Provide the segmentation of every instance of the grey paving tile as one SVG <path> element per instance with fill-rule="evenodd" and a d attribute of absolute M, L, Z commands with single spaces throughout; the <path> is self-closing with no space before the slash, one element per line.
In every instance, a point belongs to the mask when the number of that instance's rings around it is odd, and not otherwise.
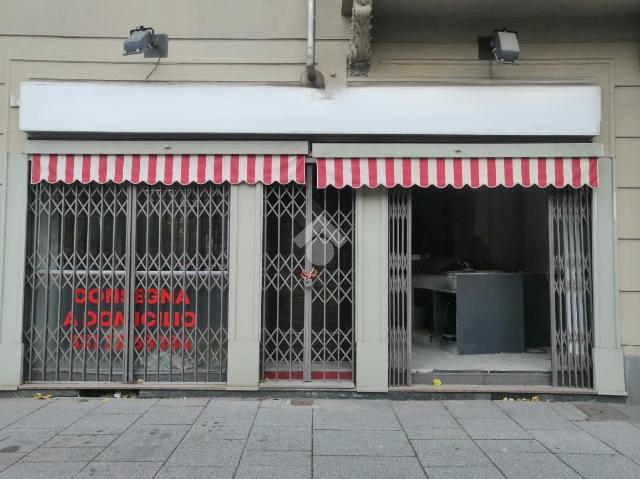
<path fill-rule="evenodd" d="M 168 459 L 167 465 L 172 466 L 192 466 L 215 467 L 236 467 L 240 459 L 245 444 L 245 440 L 227 440 L 211 439 L 206 435 L 190 434 L 180 444 Z"/>
<path fill-rule="evenodd" d="M 580 476 L 553 454 L 549 453 L 500 453 L 489 452 L 487 453 L 494 463 L 503 473 L 509 479 L 580 479 Z"/>
<path fill-rule="evenodd" d="M 311 452 L 303 451 L 259 451 L 245 450 L 240 461 L 240 466 L 300 466 L 311 467 Z"/>
<path fill-rule="evenodd" d="M 417 428 L 409 427 L 405 427 L 405 433 L 409 439 L 469 439 L 469 435 L 461 428 L 429 428 L 423 427 Z"/>
<path fill-rule="evenodd" d="M 96 408 L 100 405 L 99 401 L 93 401 L 69 399 L 48 402 L 45 406 L 26 416 L 11 425 L 10 428 L 15 429 L 48 429 L 61 430 L 66 428 L 88 413 Z"/>
<path fill-rule="evenodd" d="M 365 432 L 357 431 L 315 430 L 313 434 L 313 451 L 315 455 L 343 455 L 366 456 L 414 456 L 413 452 L 409 443 L 401 431 L 369 431 Z"/>
<path fill-rule="evenodd" d="M 129 399 L 123 398 L 117 399 L 113 398 L 101 404 L 96 410 L 92 411 L 92 414 L 143 414 L 150 408 L 155 405 L 158 401 L 157 399 Z"/>
<path fill-rule="evenodd" d="M 238 426 L 232 425 L 230 426 L 216 422 L 208 421 L 195 424 L 191 431 L 194 433 L 201 433 L 212 439 L 234 439 L 239 440 L 248 438 L 251 429 L 251 425 L 244 425 Z"/>
<path fill-rule="evenodd" d="M 185 398 L 167 398 L 159 399 L 155 406 L 162 407 L 203 407 L 207 406 L 211 399 L 205 397 L 201 398 L 195 397 L 187 397 Z"/>
<path fill-rule="evenodd" d="M 102 447 L 59 448 L 40 447 L 26 455 L 25 457 L 20 460 L 23 462 L 89 462 L 95 458 L 103 449 Z"/>
<path fill-rule="evenodd" d="M 500 471 L 494 466 L 472 466 L 470 467 L 433 467 L 425 468 L 428 475 L 429 479 L 504 479 L 504 477 Z"/>
<path fill-rule="evenodd" d="M 341 479 L 345 478 L 354 479 L 424 479 L 425 475 L 416 457 L 386 457 L 336 456 L 314 456 L 314 479 Z"/>
<path fill-rule="evenodd" d="M 78 479 L 115 479 L 124 478 L 147 479 L 152 479 L 163 463 L 158 462 L 92 462 L 85 467 L 76 477 Z"/>
<path fill-rule="evenodd" d="M 493 452 L 516 453 L 525 452 L 544 453 L 549 451 L 544 446 L 535 440 L 475 440 L 476 444 L 485 452 Z"/>
<path fill-rule="evenodd" d="M 532 437 L 517 424 L 509 418 L 460 418 L 459 422 L 472 439 L 528 439 Z"/>
<path fill-rule="evenodd" d="M 87 463 L 83 462 L 49 463 L 32 463 L 18 462 L 0 472 L 0 479 L 65 479 L 74 477 Z"/>
<path fill-rule="evenodd" d="M 311 427 L 253 427 L 246 445 L 247 450 L 263 450 L 286 451 L 307 451 L 311 450 Z"/>
<path fill-rule="evenodd" d="M 235 467 L 198 467 L 176 466 L 164 466 L 153 479 L 232 479 L 236 469 Z"/>
<path fill-rule="evenodd" d="M 311 467 L 289 466 L 246 466 L 240 465 L 237 470 L 235 477 L 237 479 L 271 479 L 275 478 L 282 479 L 311 479 Z"/>
<path fill-rule="evenodd" d="M 610 406 L 617 409 L 629 418 L 630 421 L 636 423 L 640 423 L 640 404 L 610 404 Z"/>
<path fill-rule="evenodd" d="M 33 399 L 21 398 L 4 398 L 0 400 L 0 429 L 20 419 L 45 406 L 46 401 Z"/>
<path fill-rule="evenodd" d="M 411 442 L 421 463 L 426 467 L 439 466 L 489 466 L 490 462 L 486 456 L 474 442 L 470 440 L 412 440 Z"/>
<path fill-rule="evenodd" d="M 193 424 L 203 409 L 203 407 L 192 407 L 176 406 L 174 407 L 151 407 L 139 420 L 138 424 L 153 424 L 162 425 L 185 424 Z"/>
<path fill-rule="evenodd" d="M 399 401 L 393 403 L 393 407 L 399 420 L 405 429 L 426 427 L 427 428 L 455 428 L 459 427 L 455 419 L 444 406 L 440 401 Z"/>
<path fill-rule="evenodd" d="M 141 461 L 162 461 L 167 459 L 189 428 L 182 425 L 134 425 L 99 455 L 97 459 L 98 462 Z"/>
<path fill-rule="evenodd" d="M 549 402 L 548 405 L 552 410 L 561 416 L 571 421 L 582 421 L 587 419 L 586 414 L 578 409 L 574 404 L 561 402 Z"/>
<path fill-rule="evenodd" d="M 252 399 L 241 399 L 237 400 L 223 399 L 212 399 L 208 404 L 202 414 L 203 417 L 216 417 L 220 418 L 235 417 L 253 417 L 257 411 L 260 405 L 260 401 Z"/>
<path fill-rule="evenodd" d="M 343 430 L 385 430 L 391 431 L 396 430 L 400 430 L 401 426 L 392 410 L 389 408 L 375 411 L 369 410 L 331 410 L 317 409 L 313 411 L 313 425 L 314 429 Z"/>
<path fill-rule="evenodd" d="M 552 453 L 571 453 L 594 454 L 615 454 L 615 451 L 594 437 L 581 430 L 576 428 L 570 430 L 566 429 L 556 430 L 529 430 L 530 434 L 541 443 L 547 447 Z"/>
<path fill-rule="evenodd" d="M 120 415 L 89 415 L 82 418 L 59 434 L 66 435 L 97 434 L 105 434 L 109 435 L 122 433 L 136 421 L 140 418 L 140 415 L 128 414 Z"/>
<path fill-rule="evenodd" d="M 515 421 L 521 426 L 526 429 L 570 429 L 574 427 L 573 423 L 552 409 L 548 403 L 536 402 L 514 401 L 496 401 L 495 403 Z"/>
<path fill-rule="evenodd" d="M 266 427 L 271 426 L 288 426 L 311 427 L 312 415 L 312 408 L 306 408 L 284 407 L 282 408 L 260 408 L 255 418 L 254 426 Z"/>
<path fill-rule="evenodd" d="M 48 448 L 68 448 L 91 447 L 106 447 L 118 436 L 113 434 L 81 434 L 79 435 L 58 435 L 53 437 L 43 445 Z"/>
<path fill-rule="evenodd" d="M 617 479 L 636 479 L 640 478 L 640 465 L 621 455 L 599 455 L 577 454 L 560 454 L 559 457 L 568 464 L 586 479 L 599 479 L 611 477 Z"/>
<path fill-rule="evenodd" d="M 593 422 L 586 421 L 577 423 L 580 428 L 598 439 L 617 451 L 627 456 L 636 462 L 640 462 L 640 429 L 628 423 L 616 421 L 601 421 Z"/>
<path fill-rule="evenodd" d="M 213 427 L 220 427 L 225 426 L 229 428 L 251 428 L 255 413 L 253 412 L 249 415 L 238 415 L 223 417 L 216 417 L 206 416 L 206 411 L 203 412 L 194 423 L 194 426 Z"/>
<path fill-rule="evenodd" d="M 40 446 L 54 436 L 56 430 L 46 429 L 5 429 L 0 431 L 0 454 L 5 453 L 26 453 Z"/>
<path fill-rule="evenodd" d="M 448 401 L 443 401 L 443 403 L 450 413 L 457 418 L 505 418 L 506 414 L 491 401 L 477 400 L 450 400 Z"/>
<path fill-rule="evenodd" d="M 391 407 L 391 401 L 385 399 L 379 400 L 346 399 L 321 399 L 316 401 L 317 403 L 318 409 L 325 410 L 352 411 L 358 411 L 365 412 L 388 411 Z"/>
<path fill-rule="evenodd" d="M 0 453 L 0 471 L 4 470 L 19 460 L 27 454 L 26 452 L 24 453 Z"/>

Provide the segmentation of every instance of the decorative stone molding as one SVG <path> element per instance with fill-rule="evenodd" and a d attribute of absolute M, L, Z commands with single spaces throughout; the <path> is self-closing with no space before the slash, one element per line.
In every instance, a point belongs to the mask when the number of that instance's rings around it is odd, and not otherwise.
<path fill-rule="evenodd" d="M 371 54 L 371 40 L 372 0 L 353 0 L 351 20 L 351 37 L 348 49 L 347 59 L 348 63 L 348 76 L 366 76 L 369 70 Z"/>

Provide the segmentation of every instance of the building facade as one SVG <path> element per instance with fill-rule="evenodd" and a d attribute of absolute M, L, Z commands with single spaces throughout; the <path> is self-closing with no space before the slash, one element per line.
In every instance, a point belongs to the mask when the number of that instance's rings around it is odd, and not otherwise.
<path fill-rule="evenodd" d="M 576 6 L 571 2 L 543 2 L 535 7 L 504 2 L 457 2 L 455 7 L 416 1 L 327 0 L 316 3 L 314 41 L 308 41 L 309 5 L 301 0 L 213 2 L 98 3 L 69 0 L 46 6 L 7 0 L 0 21 L 0 234 L 0 387 L 142 387 L 243 389 L 276 388 L 324 388 L 379 392 L 395 388 L 432 391 L 434 378 L 467 390 L 550 391 L 640 397 L 640 227 L 635 206 L 640 199 L 640 109 L 640 36 L 635 25 L 640 8 L 633 0 Z M 169 57 L 158 60 L 122 55 L 122 40 L 141 22 L 169 35 Z M 478 41 L 504 25 L 517 32 L 521 54 L 517 65 L 502 64 L 483 57 Z M 309 57 L 317 75 L 309 78 Z"/>

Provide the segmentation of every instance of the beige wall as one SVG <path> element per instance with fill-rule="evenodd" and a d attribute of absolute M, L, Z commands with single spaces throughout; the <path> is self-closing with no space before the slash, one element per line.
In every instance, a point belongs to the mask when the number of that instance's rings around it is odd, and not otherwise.
<path fill-rule="evenodd" d="M 154 59 L 121 56 L 122 41 L 130 28 L 142 23 L 170 36 L 170 56 L 162 61 L 150 81 L 297 83 L 303 71 L 306 49 L 306 2 L 299 0 L 163 0 L 132 2 L 125 0 L 3 0 L 0 22 L 0 152 L 23 152 L 25 136 L 18 129 L 19 108 L 10 106 L 10 97 L 18 95 L 21 79 L 143 81 L 153 67 Z M 640 145 L 640 43 L 599 42 L 595 43 L 525 43 L 521 45 L 522 61 L 519 66 L 490 66 L 489 62 L 477 60 L 477 46 L 472 43 L 445 44 L 423 43 L 374 43 L 371 71 L 368 79 L 351 79 L 353 83 L 377 81 L 392 82 L 414 81 L 423 82 L 560 81 L 598 83 L 603 89 L 603 120 L 600 138 L 607 153 L 617 157 L 620 315 L 622 319 L 622 340 L 628 351 L 640 350 L 640 217 L 637 206 L 640 200 L 640 158 L 636 158 Z M 318 4 L 318 64 L 330 87 L 340 87 L 346 83 L 346 50 L 349 33 L 349 20 L 341 16 L 341 0 L 320 0 Z M 6 162 L 0 162 L 0 232 L 4 223 L 4 185 L 6 178 Z"/>

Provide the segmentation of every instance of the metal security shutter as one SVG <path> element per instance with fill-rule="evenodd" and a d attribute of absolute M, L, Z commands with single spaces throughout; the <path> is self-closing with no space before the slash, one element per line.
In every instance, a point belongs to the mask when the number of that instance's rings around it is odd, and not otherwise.
<path fill-rule="evenodd" d="M 261 366 L 263 380 L 291 380 L 352 381 L 354 377 L 355 344 L 354 327 L 354 241 L 355 213 L 352 189 L 317 189 L 313 184 L 313 166 L 307 166 L 308 183 L 304 186 L 292 184 L 265 187 L 264 203 L 263 274 L 262 313 L 263 321 Z M 313 278 L 305 280 L 304 275 L 315 270 Z"/>
<path fill-rule="evenodd" d="M 25 381 L 102 381 L 125 382 L 141 379 L 149 381 L 226 381 L 227 274 L 229 185 L 163 186 L 39 182 L 29 186 L 28 238 L 27 243 L 24 333 L 25 349 Z"/>
<path fill-rule="evenodd" d="M 567 188 L 549 190 L 550 280 L 552 369 L 553 386 L 561 386 L 590 388 L 593 384 L 593 359 L 592 355 L 593 341 L 593 329 L 591 236 L 591 189 L 583 187 L 579 189 Z"/>
<path fill-rule="evenodd" d="M 389 385 L 394 386 L 411 385 L 411 334 L 412 312 L 411 259 L 411 189 L 394 188 L 389 190 L 388 202 L 389 208 Z"/>

